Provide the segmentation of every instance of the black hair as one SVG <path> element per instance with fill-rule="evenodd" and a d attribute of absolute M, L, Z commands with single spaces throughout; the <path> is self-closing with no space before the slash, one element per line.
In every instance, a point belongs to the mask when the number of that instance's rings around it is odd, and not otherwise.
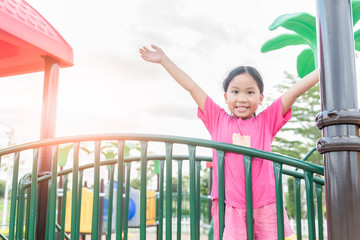
<path fill-rule="evenodd" d="M 260 92 L 260 94 L 262 94 L 264 89 L 264 85 L 263 80 L 260 74 L 254 67 L 248 66 L 240 66 L 238 67 L 237 67 L 231 71 L 229 73 L 223 82 L 223 86 L 224 92 L 227 92 L 230 82 L 234 79 L 233 78 L 237 76 L 245 73 L 249 73 L 256 82 L 259 88 Z"/>

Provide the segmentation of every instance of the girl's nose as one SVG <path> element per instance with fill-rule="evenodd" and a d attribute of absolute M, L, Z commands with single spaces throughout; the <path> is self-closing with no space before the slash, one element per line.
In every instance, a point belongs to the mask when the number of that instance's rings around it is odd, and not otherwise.
<path fill-rule="evenodd" d="M 245 98 L 244 94 L 239 94 L 237 100 L 238 102 L 242 102 L 246 101 L 246 96 Z"/>

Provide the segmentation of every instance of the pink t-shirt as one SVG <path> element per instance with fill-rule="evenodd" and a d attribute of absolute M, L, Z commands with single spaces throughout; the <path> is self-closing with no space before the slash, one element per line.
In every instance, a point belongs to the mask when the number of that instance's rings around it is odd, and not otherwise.
<path fill-rule="evenodd" d="M 217 141 L 227 143 L 233 143 L 233 132 L 245 136 L 250 136 L 250 144 L 251 148 L 271 152 L 271 144 L 276 134 L 285 124 L 291 117 L 291 109 L 282 117 L 282 105 L 281 98 L 279 98 L 257 116 L 245 120 L 230 115 L 213 101 L 210 97 L 207 97 L 203 113 L 199 108 L 197 116 L 201 119 L 211 135 L 213 141 Z M 245 177 L 243 155 L 229 152 L 225 153 L 224 178 L 225 176 L 225 204 L 242 209 L 246 209 Z M 257 158 L 253 158 L 252 163 L 253 207 L 258 208 L 268 204 L 276 202 L 275 185 L 274 172 L 272 162 L 270 161 Z M 218 172 L 216 150 L 213 150 L 213 170 L 214 175 L 212 191 L 211 195 L 212 199 L 218 198 Z"/>

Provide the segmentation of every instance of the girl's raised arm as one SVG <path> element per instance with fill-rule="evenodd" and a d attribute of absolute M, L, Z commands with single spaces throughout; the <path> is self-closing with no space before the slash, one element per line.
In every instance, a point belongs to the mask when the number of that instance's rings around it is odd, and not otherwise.
<path fill-rule="evenodd" d="M 300 96 L 306 92 L 316 84 L 319 80 L 319 76 L 318 69 L 317 69 L 310 73 L 300 80 L 289 89 L 282 95 L 282 100 L 283 110 L 282 114 L 284 115 L 291 107 L 299 96 Z"/>
<path fill-rule="evenodd" d="M 161 64 L 170 75 L 186 90 L 190 93 L 192 97 L 195 101 L 199 108 L 203 111 L 204 109 L 206 99 L 207 95 L 199 85 L 194 81 L 182 70 L 173 62 L 169 59 L 162 49 L 154 45 L 150 45 L 155 51 L 150 50 L 146 47 L 141 48 L 139 51 L 143 59 L 149 62 L 157 63 Z"/>

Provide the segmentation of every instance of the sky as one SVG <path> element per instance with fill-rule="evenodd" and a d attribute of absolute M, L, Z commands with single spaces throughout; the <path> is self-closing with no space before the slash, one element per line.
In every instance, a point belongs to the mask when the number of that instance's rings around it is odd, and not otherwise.
<path fill-rule="evenodd" d="M 196 115 L 197 107 L 188 93 L 175 83 L 160 65 L 145 62 L 137 52 L 140 47 L 152 44 L 160 46 L 174 62 L 186 72 L 221 106 L 225 106 L 221 84 L 226 73 L 234 67 L 245 64 L 255 66 L 263 75 L 265 83 L 265 96 L 274 90 L 273 86 L 285 79 L 284 70 L 296 75 L 296 58 L 304 46 L 289 47 L 268 53 L 260 53 L 261 44 L 286 31 L 279 29 L 270 32 L 267 27 L 279 16 L 286 13 L 307 12 L 316 16 L 316 0 L 291 1 L 285 0 L 270 1 L 262 0 L 241 1 L 237 0 L 214 1 L 210 0 L 154 0 L 150 1 L 142 0 L 121 1 L 109 0 L 100 1 L 68 0 L 29 0 L 28 3 L 47 19 L 72 47 L 74 52 L 74 66 L 60 70 L 57 108 L 56 137 L 88 134 L 93 133 L 148 133 L 174 135 L 210 139 L 208 132 Z M 9 129 L 14 129 L 13 144 L 39 140 L 43 79 L 44 72 L 35 73 L 4 78 L 0 79 L 0 131 L 5 144 L 8 140 Z"/>

